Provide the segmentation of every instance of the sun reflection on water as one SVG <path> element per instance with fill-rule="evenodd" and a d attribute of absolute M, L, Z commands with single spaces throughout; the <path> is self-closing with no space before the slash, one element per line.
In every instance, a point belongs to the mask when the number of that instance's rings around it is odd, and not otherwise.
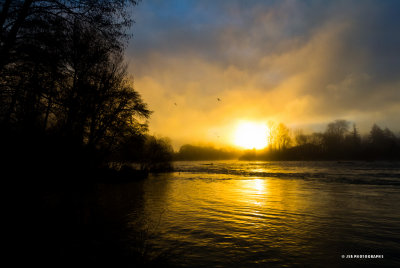
<path fill-rule="evenodd" d="M 299 266 L 299 261 L 314 257 L 324 261 L 327 255 L 322 253 L 330 252 L 342 243 L 342 237 L 329 235 L 333 232 L 338 232 L 349 236 L 354 235 L 346 228 L 358 220 L 363 220 L 363 215 L 355 214 L 355 210 L 347 212 L 355 197 L 359 204 L 365 202 L 365 196 L 359 197 L 358 191 L 361 186 L 365 193 L 376 193 L 376 189 L 369 186 L 349 185 L 322 182 L 318 180 L 303 180 L 291 178 L 294 169 L 281 164 L 239 163 L 229 162 L 219 168 L 230 172 L 211 172 L 211 168 L 204 171 L 203 165 L 195 166 L 193 170 L 203 172 L 188 172 L 165 174 L 152 176 L 144 182 L 144 207 L 143 212 L 149 221 L 156 223 L 157 239 L 150 241 L 159 248 L 169 248 L 173 244 L 185 245 L 181 250 L 182 256 L 191 260 L 187 267 L 192 267 L 193 262 L 203 267 L 229 266 L 226 259 L 234 260 L 235 264 L 243 264 L 242 267 L 255 266 L 259 264 L 276 264 L 276 260 L 287 262 L 291 262 L 292 266 Z M 264 172 L 266 168 L 272 173 L 289 175 L 265 177 L 257 176 L 258 172 Z M 391 211 L 391 207 L 381 203 L 383 211 Z M 231 170 L 240 170 L 236 173 L 243 175 L 232 174 Z M 181 264 L 182 258 L 177 258 L 176 263 Z M 383 202 L 384 199 L 376 199 L 376 203 Z M 342 215 L 349 215 L 349 219 L 343 218 Z M 214 163 L 213 168 L 218 169 L 218 165 Z M 345 226 L 340 231 L 337 226 Z M 317 257 L 314 252 L 322 252 Z M 307 172 L 315 166 L 309 166 Z M 302 165 L 297 169 L 305 169 Z"/>
<path fill-rule="evenodd" d="M 251 181 L 252 183 L 252 185 L 251 185 L 259 194 L 264 193 L 266 192 L 265 181 L 264 179 L 255 179 Z"/>
<path fill-rule="evenodd" d="M 298 181 L 287 180 L 265 177 L 255 177 L 233 176 L 229 174 L 187 173 L 174 173 L 169 179 L 162 176 L 150 178 L 146 184 L 149 188 L 145 190 L 147 195 L 146 212 L 156 223 L 164 239 L 156 241 L 162 246 L 168 247 L 170 241 L 178 241 L 182 243 L 192 244 L 196 249 L 200 248 L 205 249 L 212 243 L 215 249 L 224 249 L 226 253 L 235 255 L 238 246 L 243 249 L 246 245 L 252 245 L 252 251 L 260 253 L 265 251 L 264 247 L 267 243 L 271 247 L 285 248 L 294 251 L 299 250 L 303 251 L 308 242 L 298 237 L 309 238 L 312 227 L 306 219 L 297 215 L 304 215 L 304 210 L 309 208 L 308 200 L 303 197 L 302 192 L 298 190 Z M 210 259 L 222 260 L 225 258 L 218 255 Z M 269 259 L 268 254 L 260 259 L 265 260 Z"/>

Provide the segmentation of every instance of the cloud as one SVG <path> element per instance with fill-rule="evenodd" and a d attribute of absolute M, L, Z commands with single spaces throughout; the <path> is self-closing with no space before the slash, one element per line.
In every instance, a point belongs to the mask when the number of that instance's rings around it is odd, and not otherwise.
<path fill-rule="evenodd" d="M 232 127 L 237 120 L 244 119 L 258 121 L 276 120 L 293 125 L 326 123 L 337 118 L 344 118 L 358 122 L 363 126 L 369 127 L 374 122 L 383 123 L 394 129 L 400 125 L 400 120 L 397 115 L 400 111 L 400 79 L 398 75 L 400 68 L 400 37 L 397 33 L 400 21 L 395 12 L 400 3 L 395 1 L 357 1 L 249 1 L 175 1 L 169 2 L 148 0 L 141 3 L 135 12 L 136 23 L 133 29 L 134 38 L 127 52 L 130 69 L 135 78 L 135 86 L 154 111 L 149 127 L 153 132 L 171 137 L 175 144 L 198 141 L 229 143 Z"/>

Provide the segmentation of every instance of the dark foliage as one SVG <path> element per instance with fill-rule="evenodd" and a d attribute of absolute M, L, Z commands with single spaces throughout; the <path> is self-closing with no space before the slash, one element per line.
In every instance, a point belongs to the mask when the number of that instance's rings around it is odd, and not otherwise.
<path fill-rule="evenodd" d="M 158 138 L 146 135 L 147 136 L 129 136 L 121 145 L 121 149 L 117 151 L 111 158 L 119 164 L 123 164 L 121 168 L 128 169 L 135 165 L 142 171 L 160 172 L 171 171 L 172 169 L 172 165 L 171 161 L 173 157 L 173 149 L 168 138 Z"/>
<path fill-rule="evenodd" d="M 180 150 L 174 155 L 174 160 L 189 160 L 194 161 L 194 160 L 198 161 L 203 160 L 222 160 L 235 159 L 239 156 L 239 152 L 234 150 L 222 149 L 217 149 L 213 147 L 209 146 L 196 146 L 188 144 L 181 146 Z"/>
<path fill-rule="evenodd" d="M 348 160 L 365 160 L 369 161 L 380 160 L 400 160 L 400 137 L 395 135 L 392 131 L 387 128 L 383 129 L 376 125 L 373 125 L 369 134 L 362 138 L 355 124 L 350 128 L 350 122 L 343 120 L 337 120 L 328 124 L 325 133 L 314 133 L 307 135 L 300 132 L 294 137 L 295 145 L 286 147 L 270 145 L 268 149 L 260 152 L 248 151 L 240 159 L 249 160 Z M 280 140 L 279 135 L 273 139 Z"/>
<path fill-rule="evenodd" d="M 128 37 L 125 31 L 132 21 L 128 16 L 127 7 L 136 5 L 137 1 L 130 0 L 108 1 L 4 1 L 0 15 L 0 117 L 2 156 L 6 159 L 5 166 L 25 166 L 41 175 L 51 174 L 56 171 L 80 172 L 108 166 L 112 156 L 125 149 L 124 146 L 131 146 L 130 151 L 144 149 L 147 127 L 146 120 L 149 116 L 150 112 L 138 93 L 133 88 L 128 76 L 122 59 L 124 46 Z M 136 155 L 145 154 L 141 152 Z"/>
<path fill-rule="evenodd" d="M 147 260 L 139 253 L 128 248 L 119 240 L 126 236 L 115 234 L 113 225 L 98 215 L 97 208 L 101 202 L 94 193 L 99 184 L 145 177 L 146 172 L 125 168 L 119 171 L 109 168 L 110 162 L 128 146 L 130 151 L 142 156 L 144 148 L 153 148 L 146 145 L 147 120 L 150 112 L 138 93 L 134 90 L 122 59 L 124 46 L 129 37 L 125 31 L 132 21 L 128 15 L 127 8 L 136 4 L 135 0 L 105 0 L 101 1 L 87 0 L 5 0 L 0 2 L 0 147 L 3 196 L 9 203 L 4 214 L 6 235 L 4 241 L 7 246 L 7 262 L 14 266 L 40 265 L 51 266 L 99 265 L 114 266 L 146 264 Z M 168 156 L 163 155 L 155 158 L 149 157 L 153 162 L 162 161 L 164 165 Z M 157 155 L 161 154 L 157 146 Z M 114 195 L 121 195 L 121 190 Z"/>

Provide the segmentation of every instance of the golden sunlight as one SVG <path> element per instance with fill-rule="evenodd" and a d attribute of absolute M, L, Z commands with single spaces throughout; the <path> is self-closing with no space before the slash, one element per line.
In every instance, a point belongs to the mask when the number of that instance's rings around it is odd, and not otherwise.
<path fill-rule="evenodd" d="M 251 122 L 242 122 L 237 125 L 234 140 L 234 145 L 247 149 L 261 149 L 265 148 L 268 144 L 268 138 L 269 130 L 266 124 L 263 124 Z"/>

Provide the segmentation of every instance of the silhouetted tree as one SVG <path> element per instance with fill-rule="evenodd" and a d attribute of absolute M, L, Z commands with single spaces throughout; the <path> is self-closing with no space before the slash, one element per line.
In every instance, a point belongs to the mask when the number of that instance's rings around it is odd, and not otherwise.
<path fill-rule="evenodd" d="M 326 142 L 329 147 L 334 146 L 343 142 L 345 136 L 348 132 L 349 126 L 349 122 L 345 120 L 336 120 L 333 122 L 329 123 L 325 132 L 325 136 Z"/>
<path fill-rule="evenodd" d="M 276 132 L 277 137 L 276 141 L 278 150 L 284 150 L 290 146 L 291 142 L 290 132 L 288 128 L 282 123 L 280 123 L 277 128 L 277 134 Z"/>
<path fill-rule="evenodd" d="M 370 133 L 368 137 L 368 144 L 367 151 L 370 158 L 377 159 L 400 158 L 400 147 L 399 140 L 393 132 L 386 127 L 383 131 L 378 125 L 374 124 L 371 129 Z"/>
<path fill-rule="evenodd" d="M 102 38 L 92 29 L 77 24 L 72 35 L 69 58 L 69 79 L 64 83 L 60 100 L 61 105 L 57 110 L 61 126 L 68 138 L 76 140 L 79 144 L 94 147 L 102 146 L 111 150 L 127 135 L 134 135 L 146 131 L 146 125 L 140 122 L 138 118 L 146 119 L 150 113 L 137 92 L 133 89 L 132 84 L 127 77 L 126 69 L 123 63 L 121 53 L 109 48 Z"/>
<path fill-rule="evenodd" d="M 147 129 L 146 119 L 151 114 L 129 80 L 122 60 L 124 44 L 128 36 L 125 31 L 132 21 L 129 17 L 125 7 L 135 5 L 138 1 L 128 0 L 109 1 L 42 0 L 8 1 L 1 3 L 0 22 L 0 121 L 2 128 L 4 154 L 12 153 L 21 161 L 21 155 L 34 155 L 42 152 L 42 162 L 53 160 L 52 154 L 58 154 L 59 162 L 80 161 L 90 165 L 100 165 L 114 150 L 120 150 L 123 143 L 130 137 L 142 136 Z M 59 153 L 51 148 L 59 146 Z M 46 154 L 44 148 L 49 150 Z"/>
<path fill-rule="evenodd" d="M 282 123 L 281 123 L 277 125 L 273 122 L 269 122 L 268 125 L 269 133 L 268 138 L 267 136 L 269 146 L 268 146 L 270 150 L 277 150 L 279 151 L 284 150 L 289 147 L 292 141 L 291 137 L 290 136 L 290 130 Z"/>
<path fill-rule="evenodd" d="M 308 143 L 309 143 L 309 136 L 305 134 L 304 134 L 302 130 L 296 130 L 295 133 L 295 138 L 294 136 L 295 144 L 295 145 L 300 146 L 304 145 Z"/>
<path fill-rule="evenodd" d="M 324 136 L 324 146 L 325 146 L 324 150 L 326 151 L 325 155 L 330 155 L 329 158 L 338 158 L 342 153 L 345 136 L 348 133 L 349 129 L 350 122 L 349 122 L 345 120 L 335 120 L 335 121 L 328 124 L 325 132 L 323 138 Z"/>
<path fill-rule="evenodd" d="M 141 169 L 151 171 L 167 171 L 172 170 L 171 162 L 173 155 L 173 150 L 169 139 L 163 138 L 157 138 L 153 136 L 148 136 L 145 141 L 144 146 L 143 154 L 141 158 Z"/>
<path fill-rule="evenodd" d="M 132 0 L 107 1 L 77 1 L 73 0 L 59 1 L 36 0 L 14 1 L 7 0 L 2 3 L 2 9 L 0 15 L 0 80 L 1 123 L 8 123 L 12 121 L 22 124 L 28 124 L 30 129 L 32 125 L 46 127 L 50 116 L 52 105 L 57 103 L 57 98 L 62 91 L 60 87 L 70 78 L 72 63 L 68 58 L 74 55 L 78 57 L 77 50 L 82 56 L 84 48 L 72 45 L 78 34 L 83 32 L 74 29 L 78 26 L 94 32 L 99 37 L 92 41 L 92 49 L 96 41 L 101 40 L 102 48 L 109 51 L 121 52 L 127 36 L 125 32 L 126 26 L 130 25 L 131 21 L 126 10 L 127 5 L 138 3 Z"/>
<path fill-rule="evenodd" d="M 19 52 L 19 48 L 26 42 L 35 38 L 31 35 L 32 31 L 39 32 L 48 22 L 61 21 L 65 26 L 69 27 L 78 21 L 92 26 L 100 32 L 105 39 L 109 41 L 110 45 L 122 48 L 122 38 L 126 37 L 124 30 L 132 22 L 126 9 L 129 4 L 136 5 L 138 1 L 132 0 L 105 0 L 101 1 L 89 0 L 65 0 L 61 1 L 57 0 L 5 0 L 2 5 L 2 10 L 0 14 L 0 70 L 6 65 L 14 62 L 20 57 Z"/>
<path fill-rule="evenodd" d="M 347 137 L 350 141 L 350 143 L 357 145 L 357 146 L 361 144 L 361 137 L 358 130 L 355 123 L 354 125 L 353 123 L 353 130 L 351 131 Z"/>
<path fill-rule="evenodd" d="M 239 154 L 236 150 L 224 149 L 218 149 L 211 146 L 198 146 L 187 144 L 181 146 L 179 150 L 174 156 L 175 160 L 222 160 L 233 159 L 237 158 Z"/>
<path fill-rule="evenodd" d="M 304 134 L 301 130 L 297 130 L 294 139 L 295 143 L 290 143 L 290 130 L 283 125 L 277 125 L 273 123 L 268 124 L 271 130 L 270 141 L 271 143 L 267 150 L 256 152 L 247 151 L 242 157 L 242 159 L 251 160 L 346 160 L 393 160 L 400 159 L 400 139 L 388 128 L 382 129 L 375 124 L 366 138 L 362 139 L 360 133 L 354 123 L 351 130 L 349 128 L 350 122 L 343 120 L 337 120 L 328 124 L 325 133 L 318 133 Z"/>
<path fill-rule="evenodd" d="M 352 130 L 347 133 L 349 134 L 345 135 L 345 138 L 343 146 L 343 154 L 348 156 L 348 158 L 350 158 L 355 159 L 360 157 L 361 151 L 361 137 L 355 124 L 353 124 Z"/>

